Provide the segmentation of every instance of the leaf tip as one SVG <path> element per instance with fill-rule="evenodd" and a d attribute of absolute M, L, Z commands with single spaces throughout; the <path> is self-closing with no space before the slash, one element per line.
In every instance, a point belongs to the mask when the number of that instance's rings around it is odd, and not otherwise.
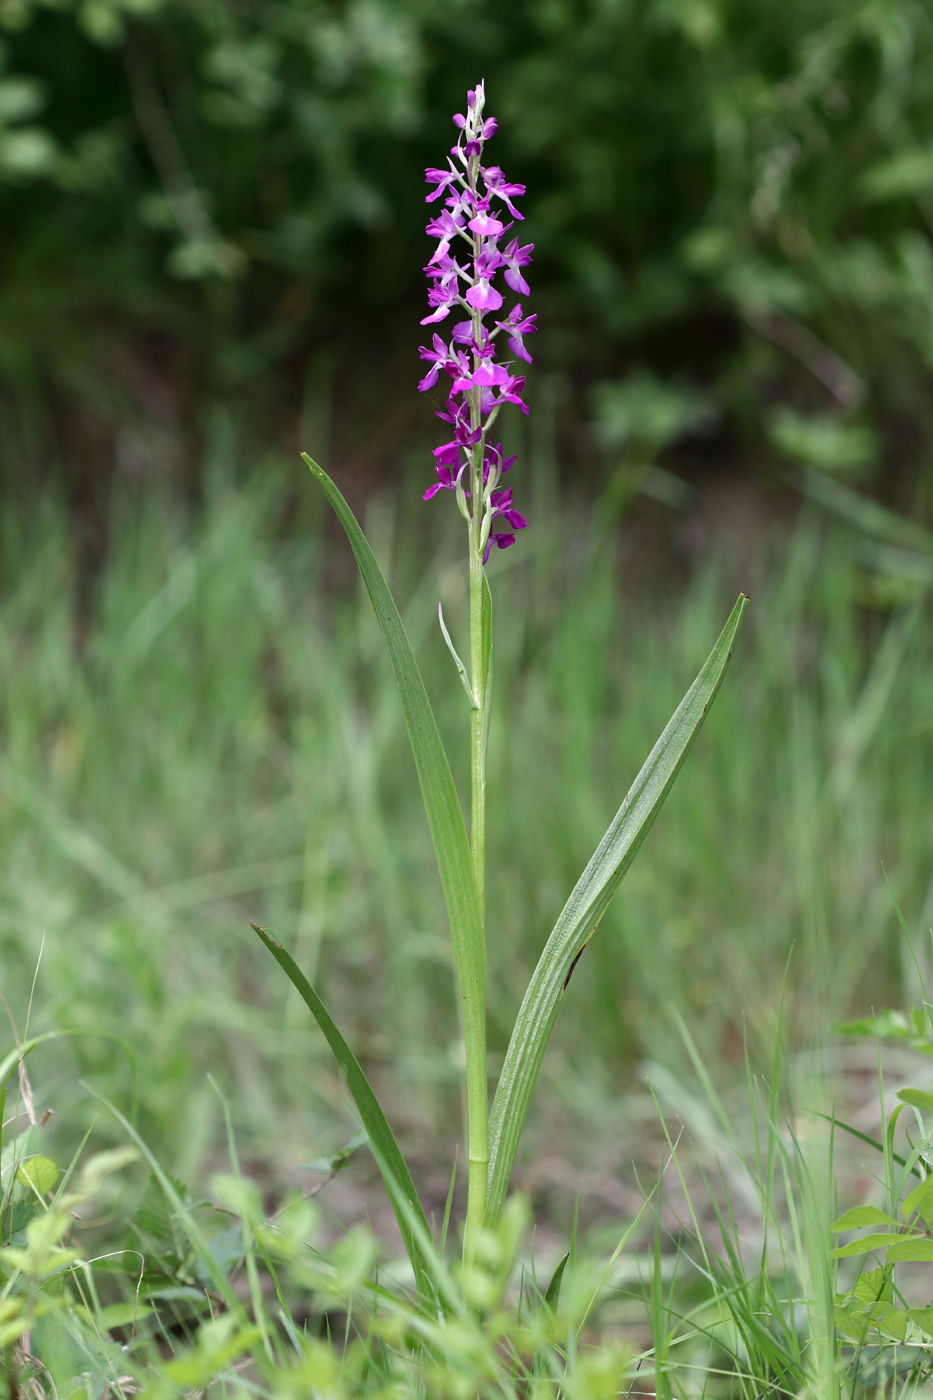
<path fill-rule="evenodd" d="M 253 923 L 250 924 L 253 929 L 267 945 L 282 948 L 282 944 L 278 942 L 270 936 L 269 930 Z"/>

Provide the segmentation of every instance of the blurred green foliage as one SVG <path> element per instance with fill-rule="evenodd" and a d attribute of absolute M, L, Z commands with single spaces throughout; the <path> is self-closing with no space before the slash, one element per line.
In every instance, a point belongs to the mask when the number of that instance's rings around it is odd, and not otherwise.
<path fill-rule="evenodd" d="M 424 235 L 422 166 L 438 162 L 469 83 L 485 76 L 490 108 L 501 120 L 496 155 L 511 177 L 527 182 L 526 228 L 537 246 L 535 305 L 542 313 L 541 358 L 599 381 L 643 363 L 688 394 L 702 387 L 714 411 L 699 418 L 754 431 L 768 423 L 777 456 L 855 474 L 926 456 L 927 385 L 933 354 L 933 13 L 919 0 L 521 0 L 503 6 L 490 0 L 184 0 L 0 0 L 0 368 L 13 409 L 5 469 L 14 466 L 14 442 L 33 456 L 74 433 L 47 434 L 48 410 L 63 401 L 91 406 L 104 424 L 127 418 L 142 393 L 113 344 L 141 343 L 197 407 L 246 384 L 275 386 L 274 403 L 295 405 L 306 352 L 339 334 L 356 349 L 402 337 L 413 364 Z"/>
<path fill-rule="evenodd" d="M 111 548 L 76 639 L 78 562 L 69 517 L 50 491 L 25 524 L 0 514 L 0 671 L 6 682 L 0 725 L 0 950 L 2 992 L 21 1031 L 38 967 L 31 1033 L 62 1029 L 76 1034 L 36 1049 L 29 1068 L 54 1087 L 58 1140 L 78 1141 L 88 1121 L 80 1076 L 125 1108 L 171 1169 L 192 1182 L 224 1133 L 209 1073 L 229 1092 L 244 1152 L 261 1161 L 307 1163 L 345 1144 L 351 1132 L 342 1080 L 306 1009 L 251 932 L 250 922 L 274 926 L 329 1006 L 418 1160 L 455 1129 L 461 1077 L 454 977 L 441 893 L 398 695 L 381 636 L 345 541 L 329 534 L 313 483 L 287 501 L 291 464 L 269 460 L 238 488 L 229 480 L 230 441 L 219 438 L 204 471 L 207 511 L 185 511 L 155 491 L 114 493 Z M 908 573 L 886 612 L 866 607 L 868 581 L 905 546 L 865 557 L 866 534 L 809 505 L 793 535 L 769 536 L 749 513 L 722 528 L 686 593 L 670 589 L 670 558 L 639 594 L 630 584 L 632 544 L 564 498 L 540 509 L 539 552 L 513 550 L 492 561 L 496 676 L 489 746 L 489 1006 L 494 1075 L 546 934 L 665 722 L 703 661 L 741 580 L 754 600 L 728 679 L 655 827 L 573 975 L 534 1101 L 519 1179 L 543 1144 L 626 1138 L 628 1114 L 656 1112 L 633 1088 L 636 1063 L 652 1062 L 651 1082 L 680 1069 L 683 1055 L 667 1009 L 677 1007 L 715 1078 L 772 1049 L 779 987 L 792 949 L 784 1024 L 791 1044 L 809 1043 L 831 1019 L 916 997 L 885 874 L 915 932 L 933 923 L 929 854 L 933 840 L 933 637 L 927 605 L 933 574 Z M 414 492 L 371 498 L 364 523 L 402 608 L 461 793 L 468 790 L 466 701 L 436 622 L 438 595 L 455 644 L 468 629 L 460 518 L 449 511 L 439 536 Z"/>

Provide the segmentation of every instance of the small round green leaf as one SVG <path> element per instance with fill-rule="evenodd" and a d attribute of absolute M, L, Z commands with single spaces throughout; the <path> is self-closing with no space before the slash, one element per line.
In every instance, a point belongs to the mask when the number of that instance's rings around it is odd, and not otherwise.
<path fill-rule="evenodd" d="M 59 1170 L 55 1162 L 45 1156 L 35 1156 L 24 1162 L 17 1173 L 18 1180 L 38 1194 L 43 1195 L 53 1190 L 57 1183 L 59 1176 Z"/>

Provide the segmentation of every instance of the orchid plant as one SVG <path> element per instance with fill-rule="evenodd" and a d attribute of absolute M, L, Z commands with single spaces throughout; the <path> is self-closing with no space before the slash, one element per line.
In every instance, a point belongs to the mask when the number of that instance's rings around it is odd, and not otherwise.
<path fill-rule="evenodd" d="M 499 166 L 485 164 L 485 147 L 496 131 L 496 119 L 486 116 L 484 84 L 468 92 L 467 112 L 452 118 L 459 133 L 444 168 L 429 168 L 427 203 L 443 202 L 426 227 L 437 244 L 427 264 L 429 313 L 421 324 L 439 327 L 452 313 L 463 312 L 446 341 L 437 331 L 420 353 L 428 368 L 418 387 L 424 393 L 434 389 L 442 372 L 451 382 L 440 416 L 453 435 L 434 451 L 436 481 L 423 493 L 426 500 L 445 490 L 453 493 L 467 527 L 470 607 L 469 669 L 456 653 L 439 607 L 440 626 L 469 699 L 471 792 L 469 832 L 420 672 L 394 601 L 363 533 L 337 486 L 316 462 L 302 453 L 347 533 L 389 651 L 412 746 L 445 899 L 461 1000 L 466 1072 L 468 1192 L 464 1236 L 465 1282 L 475 1270 L 480 1232 L 498 1225 L 535 1082 L 572 972 L 652 824 L 681 767 L 723 679 L 748 601 L 741 594 L 718 640 L 646 761 L 571 893 L 541 953 L 518 1014 L 490 1110 L 486 1050 L 485 872 L 486 868 L 486 758 L 492 670 L 492 602 L 486 567 L 492 547 L 509 548 L 526 525 L 502 479 L 515 462 L 489 434 L 505 404 L 529 412 L 521 397 L 525 378 L 498 356 L 502 337 L 517 361 L 532 362 L 524 340 L 536 330 L 536 315 L 526 315 L 520 299 L 503 315 L 503 285 L 519 299 L 531 293 L 524 274 L 534 248 L 512 233 L 523 218 L 515 203 L 526 187 L 508 182 Z M 429 1310 L 444 1304 L 440 1257 L 405 1160 L 365 1074 L 319 997 L 285 948 L 265 929 L 255 928 L 308 1005 L 344 1071 L 394 1207 L 422 1303 Z"/>

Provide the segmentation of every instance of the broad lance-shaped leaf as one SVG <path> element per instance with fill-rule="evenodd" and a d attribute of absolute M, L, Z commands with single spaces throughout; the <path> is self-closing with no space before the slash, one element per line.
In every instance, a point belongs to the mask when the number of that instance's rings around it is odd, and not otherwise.
<path fill-rule="evenodd" d="M 385 640 L 398 687 L 423 796 L 446 905 L 463 1008 L 464 1026 L 468 1043 L 476 1043 L 485 1038 L 485 954 L 481 920 L 465 825 L 454 781 L 417 663 L 392 596 L 362 531 L 339 490 L 323 470 L 306 454 L 301 455 L 330 501 L 348 537 Z M 468 1097 L 486 1112 L 487 1083 L 470 1082 L 470 1062 L 468 1058 Z"/>
<path fill-rule="evenodd" d="M 361 1067 L 321 1000 L 290 955 L 271 935 L 269 930 L 253 924 L 255 931 L 283 969 L 313 1014 L 346 1078 L 384 1179 L 404 1243 L 413 1267 L 419 1294 L 428 1303 L 432 1296 L 430 1280 L 434 1271 L 424 1254 L 425 1242 L 431 1237 L 423 1210 L 406 1163 L 383 1111 Z"/>
<path fill-rule="evenodd" d="M 491 1111 L 489 1185 L 485 1224 L 494 1227 L 501 1211 L 532 1092 L 564 994 L 576 962 L 596 928 L 670 790 L 722 681 L 748 601 L 742 594 L 707 661 L 659 739 L 561 913 L 535 969 L 516 1020 Z"/>

